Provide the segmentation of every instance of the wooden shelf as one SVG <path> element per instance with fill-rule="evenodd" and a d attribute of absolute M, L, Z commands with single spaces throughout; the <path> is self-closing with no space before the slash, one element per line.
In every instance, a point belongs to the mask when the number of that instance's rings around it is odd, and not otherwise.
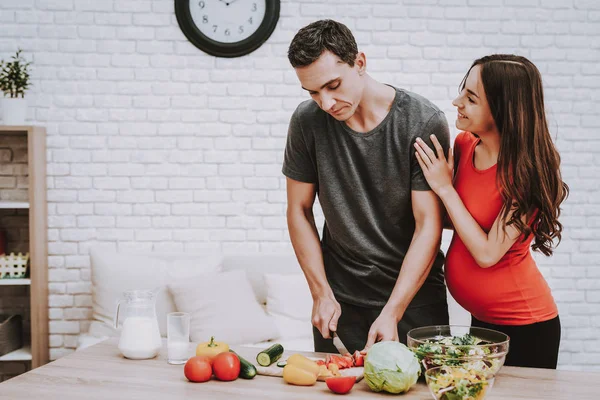
<path fill-rule="evenodd" d="M 0 209 L 28 209 L 29 207 L 29 202 L 8 201 L 0 201 Z"/>
<path fill-rule="evenodd" d="M 40 127 L 30 126 L 18 126 L 0 125 L 0 134 L 7 135 L 21 135 L 28 134 L 39 128 Z"/>
<path fill-rule="evenodd" d="M 31 338 L 25 338 L 24 342 L 31 344 L 23 348 L 1 357 L 0 361 L 11 360 L 31 360 L 31 368 L 36 368 L 47 363 L 49 359 L 48 279 L 47 220 L 46 151 L 46 128 L 39 126 L 14 126 L 0 125 L 0 146 L 4 137 L 16 135 L 26 135 L 27 146 L 28 190 L 28 202 L 0 201 L 0 209 L 28 209 L 29 252 L 30 256 L 30 266 L 29 279 L 12 280 L 0 280 L 0 285 L 30 285 L 29 296 L 31 323 Z"/>
<path fill-rule="evenodd" d="M 13 279 L 7 278 L 5 279 L 0 279 L 0 286 L 23 285 L 31 285 L 31 279 L 27 278 L 23 279 Z"/>
<path fill-rule="evenodd" d="M 0 361 L 25 361 L 32 360 L 32 358 L 31 347 L 27 345 L 22 348 L 6 354 L 0 357 Z"/>

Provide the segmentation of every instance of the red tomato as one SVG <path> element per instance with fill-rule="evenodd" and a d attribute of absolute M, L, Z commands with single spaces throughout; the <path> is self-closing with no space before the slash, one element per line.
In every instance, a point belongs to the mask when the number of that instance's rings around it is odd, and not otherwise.
<path fill-rule="evenodd" d="M 342 357 L 342 362 L 344 365 L 344 367 L 341 366 L 343 365 L 340 365 L 340 368 L 352 368 L 354 365 L 354 360 L 352 356 L 351 355 L 347 355 Z"/>
<path fill-rule="evenodd" d="M 329 359 L 326 359 L 326 364 L 328 368 L 330 364 L 336 364 L 340 370 L 341 369 L 347 368 L 346 364 L 347 362 L 342 355 L 335 355 L 331 354 L 333 355 L 328 355 Z"/>
<path fill-rule="evenodd" d="M 342 356 L 340 355 L 331 354 L 330 356 L 329 354 L 329 361 L 335 363 L 337 363 L 339 359 L 340 360 Z"/>
<path fill-rule="evenodd" d="M 184 367 L 184 374 L 187 379 L 192 382 L 205 382 L 211 379 L 212 373 L 212 369 L 210 361 L 207 357 L 199 356 L 196 356 L 189 358 Z"/>
<path fill-rule="evenodd" d="M 354 363 L 355 366 L 357 367 L 364 366 L 364 355 L 357 350 L 353 355 Z"/>
<path fill-rule="evenodd" d="M 240 362 L 238 357 L 235 353 L 227 352 L 217 354 L 213 360 L 213 371 L 216 378 L 222 381 L 231 381 L 237 379 L 239 375 L 240 371 Z"/>
<path fill-rule="evenodd" d="M 333 392 L 339 394 L 345 394 L 349 392 L 355 384 L 356 380 L 356 376 L 343 376 L 339 377 L 335 377 L 327 378 L 326 383 L 327 387 Z"/>

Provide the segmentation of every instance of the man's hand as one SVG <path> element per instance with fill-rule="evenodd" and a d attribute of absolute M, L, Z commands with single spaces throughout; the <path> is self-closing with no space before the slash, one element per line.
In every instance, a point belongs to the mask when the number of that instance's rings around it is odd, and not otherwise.
<path fill-rule="evenodd" d="M 318 297 L 313 300 L 312 323 L 321 333 L 324 339 L 328 339 L 331 337 L 330 332 L 337 331 L 337 325 L 341 312 L 341 306 L 332 295 L 330 296 Z"/>
<path fill-rule="evenodd" d="M 384 309 L 371 326 L 368 335 L 367 342 L 364 349 L 360 352 L 364 354 L 367 352 L 374 343 L 381 341 L 399 341 L 398 328 L 398 318 Z"/>

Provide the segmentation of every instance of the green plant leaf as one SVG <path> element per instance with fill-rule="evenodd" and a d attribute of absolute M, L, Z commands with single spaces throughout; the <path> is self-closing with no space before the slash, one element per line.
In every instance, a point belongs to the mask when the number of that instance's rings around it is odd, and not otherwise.
<path fill-rule="evenodd" d="M 22 51 L 20 48 L 15 55 L 11 56 L 12 61 L 7 62 L 3 60 L 0 61 L 0 89 L 4 94 L 5 97 L 24 97 L 25 93 L 31 86 L 30 79 L 29 68 L 32 62 L 27 62 L 21 55 Z"/>

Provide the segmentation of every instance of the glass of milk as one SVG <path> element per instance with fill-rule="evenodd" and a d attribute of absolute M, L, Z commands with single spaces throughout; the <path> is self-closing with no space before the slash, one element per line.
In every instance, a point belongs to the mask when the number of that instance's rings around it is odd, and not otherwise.
<path fill-rule="evenodd" d="M 190 330 L 190 314 L 182 312 L 174 312 L 167 315 L 167 339 L 168 361 L 169 364 L 185 364 L 191 355 L 189 336 Z"/>

